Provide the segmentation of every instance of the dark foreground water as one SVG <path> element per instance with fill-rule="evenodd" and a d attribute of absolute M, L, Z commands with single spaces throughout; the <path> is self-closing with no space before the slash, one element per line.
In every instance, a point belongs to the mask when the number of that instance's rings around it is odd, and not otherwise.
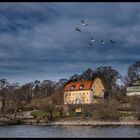
<path fill-rule="evenodd" d="M 135 137 L 140 138 L 140 126 L 95 126 L 97 127 L 89 126 L 42 126 L 24 125 L 15 125 L 11 126 L 7 125 L 5 126 L 0 126 L 0 137 L 14 138 L 18 137 L 27 138 L 38 138 L 36 137 L 43 138 L 48 138 L 52 137 L 55 138 L 68 137 L 73 138 L 71 137 L 76 137 L 80 138 L 81 137 L 85 138 L 92 137 L 92 138 L 97 137 L 102 137 L 100 138 L 107 137 Z"/>

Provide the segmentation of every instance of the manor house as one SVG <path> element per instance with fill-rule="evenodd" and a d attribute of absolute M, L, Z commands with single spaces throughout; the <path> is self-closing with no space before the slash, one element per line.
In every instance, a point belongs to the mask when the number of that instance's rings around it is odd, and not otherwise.
<path fill-rule="evenodd" d="M 100 78 L 96 78 L 92 81 L 83 81 L 83 80 L 75 82 L 70 82 L 65 86 L 64 93 L 64 104 L 89 104 L 94 103 L 94 100 L 95 102 L 97 98 L 104 98 L 104 87 L 102 82 Z"/>

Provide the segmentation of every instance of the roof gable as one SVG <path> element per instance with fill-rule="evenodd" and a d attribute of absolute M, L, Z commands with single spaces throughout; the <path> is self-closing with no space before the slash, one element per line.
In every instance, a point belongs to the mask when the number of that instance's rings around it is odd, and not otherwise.
<path fill-rule="evenodd" d="M 94 81 L 79 81 L 77 82 L 71 82 L 66 85 L 65 90 L 66 91 L 71 91 L 84 90 L 89 90 L 90 89 L 93 82 Z M 74 86 L 74 87 L 72 90 L 71 87 L 72 87 Z"/>
<path fill-rule="evenodd" d="M 140 87 L 140 80 L 138 80 L 134 82 L 133 85 L 139 85 Z"/>

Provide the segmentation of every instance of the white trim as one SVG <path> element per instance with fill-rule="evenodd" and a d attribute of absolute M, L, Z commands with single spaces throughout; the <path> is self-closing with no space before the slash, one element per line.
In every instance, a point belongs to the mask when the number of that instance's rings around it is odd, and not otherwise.
<path fill-rule="evenodd" d="M 127 95 L 128 96 L 140 95 L 140 92 L 128 92 Z"/>

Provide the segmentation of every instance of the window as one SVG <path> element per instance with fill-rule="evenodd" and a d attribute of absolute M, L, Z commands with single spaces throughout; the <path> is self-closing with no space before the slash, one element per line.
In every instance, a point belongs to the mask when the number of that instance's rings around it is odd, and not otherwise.
<path fill-rule="evenodd" d="M 70 90 L 74 90 L 75 86 L 76 85 L 72 85 L 70 88 Z"/>
<path fill-rule="evenodd" d="M 66 98 L 68 94 L 66 93 L 65 92 L 64 98 Z"/>
<path fill-rule="evenodd" d="M 84 87 L 84 85 L 80 85 L 79 89 L 83 89 Z"/>

